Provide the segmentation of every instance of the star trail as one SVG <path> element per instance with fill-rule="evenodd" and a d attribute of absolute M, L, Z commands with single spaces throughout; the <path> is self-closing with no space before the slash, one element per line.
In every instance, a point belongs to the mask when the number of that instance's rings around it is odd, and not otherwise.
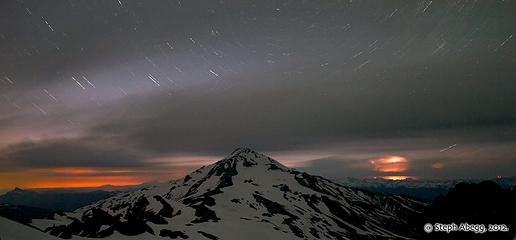
<path fill-rule="evenodd" d="M 140 1 L 124 0 L 102 1 L 76 0 L 42 1 L 10 0 L 0 2 L 0 189 L 22 186 L 63 186 L 63 181 L 78 181 L 88 185 L 104 183 L 127 184 L 166 180 L 184 175 L 190 170 L 215 160 L 238 146 L 250 146 L 299 168 L 333 178 L 383 176 L 370 162 L 392 156 L 403 158 L 403 171 L 395 173 L 423 178 L 484 178 L 515 175 L 516 117 L 516 43 L 514 38 L 516 2 L 512 1 L 236 1 Z"/>

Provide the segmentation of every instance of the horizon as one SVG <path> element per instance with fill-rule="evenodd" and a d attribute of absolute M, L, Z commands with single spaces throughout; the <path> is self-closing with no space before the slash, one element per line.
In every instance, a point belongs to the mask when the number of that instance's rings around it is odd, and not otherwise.
<path fill-rule="evenodd" d="M 171 181 L 181 180 L 186 176 L 203 167 L 211 165 L 223 160 L 224 160 L 224 157 L 206 165 L 200 165 L 194 168 L 183 176 L 179 176 L 178 178 L 173 178 L 162 180 L 163 181 L 157 180 L 132 184 L 119 185 L 115 184 L 90 185 L 84 186 L 76 186 L 72 185 L 68 186 L 49 186 L 43 187 L 17 186 L 10 188 L 0 189 L 0 195 L 17 189 L 34 191 L 39 192 L 37 191 L 45 192 L 43 191 L 64 190 L 76 191 L 83 190 L 89 190 L 94 191 L 94 190 L 117 191 L 117 188 L 132 187 L 151 186 L 165 184 Z M 495 176 L 484 178 L 420 178 L 412 176 L 383 175 L 385 176 L 382 176 L 347 177 L 343 175 L 341 178 L 337 177 L 328 179 L 338 181 L 346 179 L 371 180 L 382 180 L 390 182 L 419 181 L 479 181 L 507 179 L 516 178 L 516 175 L 512 176 Z M 291 168 L 312 174 L 314 174 L 308 170 L 306 172 L 304 167 L 296 168 L 291 165 L 284 165 L 287 167 Z M 272 158 L 282 164 L 281 160 Z M 114 190 L 106 189 L 110 187 L 115 188 Z"/>

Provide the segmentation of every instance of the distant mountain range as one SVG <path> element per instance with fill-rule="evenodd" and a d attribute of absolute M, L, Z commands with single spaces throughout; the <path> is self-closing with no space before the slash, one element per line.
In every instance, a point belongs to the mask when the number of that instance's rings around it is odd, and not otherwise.
<path fill-rule="evenodd" d="M 335 181 L 348 186 L 364 189 L 376 192 L 410 196 L 411 197 L 426 201 L 433 201 L 437 196 L 446 194 L 452 188 L 459 183 L 479 183 L 488 180 L 496 183 L 503 188 L 510 188 L 516 185 L 516 177 L 503 177 L 505 178 L 485 179 L 463 179 L 441 180 L 410 179 L 402 180 L 388 180 L 380 178 L 367 178 L 363 179 L 355 178 L 348 178 L 335 180 Z"/>
<path fill-rule="evenodd" d="M 15 188 L 15 189 L 0 196 L 0 204 L 16 206 L 27 206 L 34 207 L 56 211 L 71 211 L 83 206 L 96 202 L 114 195 L 116 192 L 111 192 L 99 190 L 88 192 L 79 192 L 67 190 L 59 190 L 59 189 L 44 191 L 38 191 L 26 190 Z"/>
<path fill-rule="evenodd" d="M 124 185 L 120 186 L 114 185 L 106 185 L 91 187 L 82 187 L 60 188 L 36 188 L 24 189 L 27 190 L 38 192 L 57 191 L 81 192 L 105 191 L 109 192 L 122 191 L 128 191 L 147 186 L 150 186 L 155 185 L 160 183 L 158 182 L 148 182 L 138 185 Z"/>
<path fill-rule="evenodd" d="M 112 196 L 116 194 L 116 192 L 111 192 L 98 190 L 87 192 L 80 192 L 69 190 L 56 189 L 41 191 L 24 190 L 22 189 L 17 188 L 0 196 L 0 216 L 1 216 L 26 224 L 30 223 L 31 219 L 51 217 L 55 212 L 64 211 L 72 211 L 78 208 Z"/>
<path fill-rule="evenodd" d="M 135 190 L 152 184 L 154 183 L 145 183 L 141 185 L 116 186 L 107 185 L 96 187 L 64 188 L 47 188 L 25 189 L 16 188 L 0 196 L 0 216 L 26 224 L 30 223 L 31 219 L 38 218 L 44 218 L 51 217 L 54 213 L 59 212 L 72 211 L 76 209 L 123 192 Z"/>

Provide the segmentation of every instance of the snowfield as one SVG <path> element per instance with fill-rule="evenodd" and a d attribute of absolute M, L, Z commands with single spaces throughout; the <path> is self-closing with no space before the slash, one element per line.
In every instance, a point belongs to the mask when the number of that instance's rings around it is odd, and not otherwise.
<path fill-rule="evenodd" d="M 46 234 L 38 230 L 10 220 L 2 217 L 0 217 L 0 239 L 3 240 L 58 240 L 59 238 Z"/>

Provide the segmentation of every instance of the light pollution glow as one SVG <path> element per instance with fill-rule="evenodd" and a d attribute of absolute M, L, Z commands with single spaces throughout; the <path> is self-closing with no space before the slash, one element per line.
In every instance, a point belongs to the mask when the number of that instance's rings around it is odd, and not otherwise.
<path fill-rule="evenodd" d="M 384 156 L 374 160 L 370 160 L 370 164 L 372 165 L 372 170 L 380 173 L 403 173 L 407 171 L 409 167 L 409 161 L 407 158 L 400 156 Z M 416 179 L 416 176 L 396 175 L 388 175 L 390 176 L 385 176 L 373 177 L 376 178 L 381 178 L 387 180 L 399 180 Z"/>
<path fill-rule="evenodd" d="M 80 177 L 69 179 L 65 181 L 53 180 L 55 181 L 50 180 L 47 182 L 33 182 L 25 187 L 32 188 L 77 188 L 94 187 L 98 187 L 107 185 L 118 186 L 139 185 L 145 182 L 137 179 L 131 176 L 132 177 L 95 177 L 91 178 L 87 177 Z"/>
<path fill-rule="evenodd" d="M 413 176 L 383 176 L 379 178 L 381 178 L 387 180 L 399 181 L 403 180 L 412 179 L 417 179 L 417 177 Z M 376 177 L 375 178 L 376 180 Z"/>
<path fill-rule="evenodd" d="M 30 169 L 14 171 L 7 173 L 0 173 L 0 190 L 12 189 L 14 186 L 22 188 L 73 188 L 98 187 L 107 185 L 118 186 L 137 185 L 149 182 L 161 182 L 184 177 L 188 172 L 200 166 L 193 165 L 180 168 L 166 168 L 159 170 L 145 170 L 109 169 L 79 168 L 58 168 Z"/>
<path fill-rule="evenodd" d="M 129 173 L 129 174 L 115 170 L 102 170 L 74 168 L 58 168 L 54 169 L 33 169 L 13 171 L 9 173 L 0 173 L 0 189 L 6 189 L 13 188 L 13 186 L 24 188 L 69 188 L 92 187 L 97 187 L 107 185 L 121 186 L 130 185 L 136 185 L 144 183 L 144 182 L 154 180 L 142 174 L 134 173 Z"/>
<path fill-rule="evenodd" d="M 408 159 L 404 157 L 398 156 L 383 156 L 383 157 L 373 160 L 370 161 L 374 171 L 385 173 L 397 173 L 404 172 L 408 170 Z"/>

